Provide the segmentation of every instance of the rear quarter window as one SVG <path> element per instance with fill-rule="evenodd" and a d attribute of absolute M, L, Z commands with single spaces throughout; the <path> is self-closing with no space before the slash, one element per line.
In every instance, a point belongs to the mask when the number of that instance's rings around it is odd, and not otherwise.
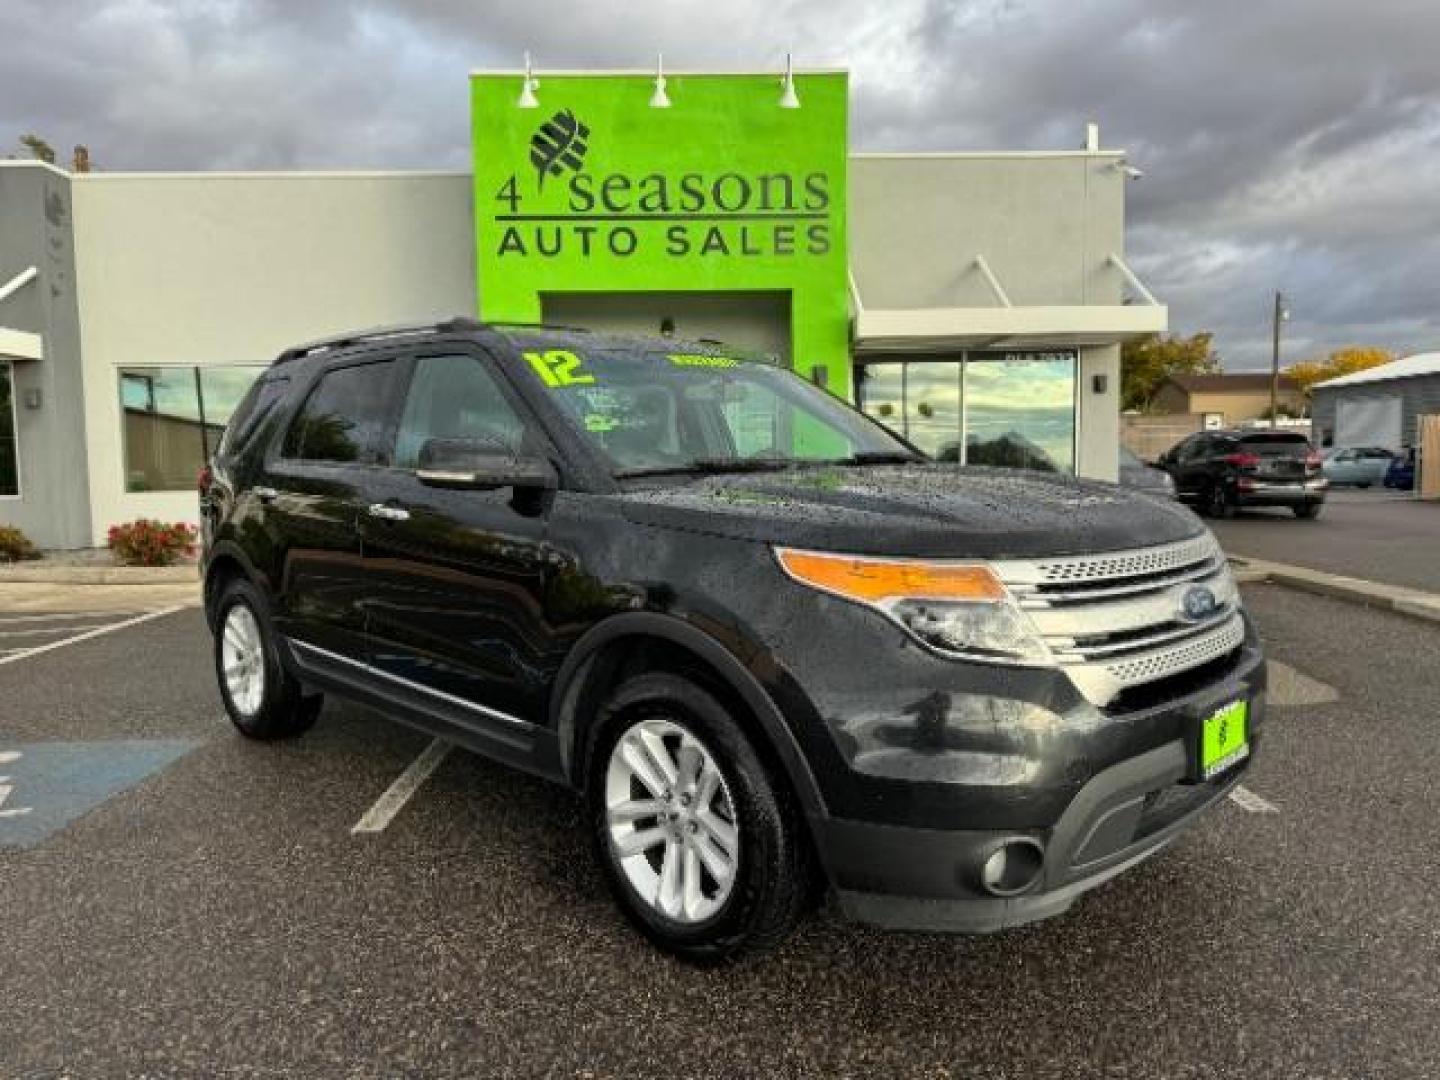
<path fill-rule="evenodd" d="M 1247 436 L 1240 440 L 1245 449 L 1260 456 L 1276 457 L 1293 456 L 1302 456 L 1310 450 L 1309 441 L 1302 435 L 1264 435 L 1262 436 Z"/>
<path fill-rule="evenodd" d="M 284 398 L 289 388 L 290 380 L 287 376 L 259 379 L 246 394 L 237 407 L 226 427 L 217 451 L 218 456 L 232 456 L 242 451 L 256 432 Z"/>

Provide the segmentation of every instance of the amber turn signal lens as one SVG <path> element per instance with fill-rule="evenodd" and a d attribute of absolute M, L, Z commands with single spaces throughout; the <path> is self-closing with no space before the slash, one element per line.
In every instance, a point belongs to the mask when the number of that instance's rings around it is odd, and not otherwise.
<path fill-rule="evenodd" d="M 988 567 L 973 565 L 953 565 L 915 561 L 872 559 L 779 548 L 775 552 L 785 570 L 800 582 L 855 600 L 872 604 L 894 599 L 917 599 L 975 601 L 1002 601 L 1006 595 L 1003 586 Z"/>

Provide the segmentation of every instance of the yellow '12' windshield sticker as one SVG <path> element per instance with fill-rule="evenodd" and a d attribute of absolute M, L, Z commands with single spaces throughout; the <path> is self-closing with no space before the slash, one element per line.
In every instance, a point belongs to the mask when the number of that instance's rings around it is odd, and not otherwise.
<path fill-rule="evenodd" d="M 716 356 L 697 354 L 669 354 L 667 358 L 674 366 L 689 367 L 730 368 L 738 366 L 738 361 L 730 357 Z"/>
<path fill-rule="evenodd" d="M 594 375 L 583 370 L 581 358 L 571 352 L 564 350 L 551 350 L 545 352 L 525 351 L 524 356 L 547 386 L 554 388 L 595 383 Z"/>

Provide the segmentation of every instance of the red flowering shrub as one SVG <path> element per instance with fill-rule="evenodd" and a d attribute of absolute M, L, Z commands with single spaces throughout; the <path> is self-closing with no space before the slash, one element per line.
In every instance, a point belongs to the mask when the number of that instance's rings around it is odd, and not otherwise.
<path fill-rule="evenodd" d="M 132 566 L 164 566 L 194 555 L 198 529 L 186 523 L 169 524 L 147 519 L 139 519 L 130 523 L 112 526 L 108 531 L 108 545 L 119 563 Z"/>
<path fill-rule="evenodd" d="M 40 558 L 40 553 L 25 534 L 18 528 L 0 525 L 0 562 L 9 562 Z"/>

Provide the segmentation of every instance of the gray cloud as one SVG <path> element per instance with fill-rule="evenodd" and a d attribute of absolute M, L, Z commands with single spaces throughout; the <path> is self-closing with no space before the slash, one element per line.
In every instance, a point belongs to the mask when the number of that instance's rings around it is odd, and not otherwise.
<path fill-rule="evenodd" d="M 1170 305 L 1176 330 L 1213 329 L 1228 367 L 1267 364 L 1270 291 L 1282 287 L 1293 299 L 1286 353 L 1292 358 L 1360 341 L 1406 351 L 1440 347 L 1440 11 L 1432 0 L 1213 0 L 1035 0 L 743 0 L 728 4 L 638 0 L 623 5 L 483 0 L 207 0 L 6 0 L 7 62 L 0 70 L 0 135 L 7 140 L 34 129 L 62 148 L 84 141 L 101 167 L 114 169 L 411 167 L 462 168 L 468 164 L 467 71 L 516 64 L 527 47 L 542 65 L 564 67 L 644 66 L 663 48 L 672 67 L 778 67 L 788 46 L 802 63 L 844 63 L 852 67 L 854 146 L 865 149 L 1057 148 L 1077 145 L 1086 119 L 1100 121 L 1106 144 L 1125 147 L 1147 176 L 1130 187 L 1131 260 Z"/>

